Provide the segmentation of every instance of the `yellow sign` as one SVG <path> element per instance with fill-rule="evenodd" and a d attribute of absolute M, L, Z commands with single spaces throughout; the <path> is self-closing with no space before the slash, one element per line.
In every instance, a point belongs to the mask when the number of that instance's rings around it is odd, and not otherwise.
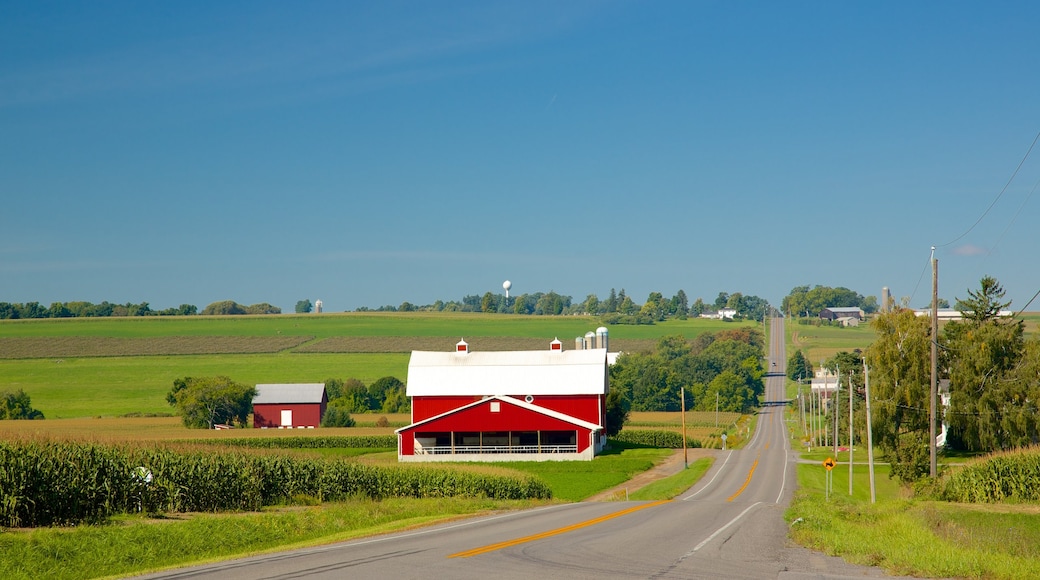
<path fill-rule="evenodd" d="M 835 462 L 833 458 L 828 457 L 823 463 L 824 467 L 829 471 L 832 470 L 836 463 Z"/>

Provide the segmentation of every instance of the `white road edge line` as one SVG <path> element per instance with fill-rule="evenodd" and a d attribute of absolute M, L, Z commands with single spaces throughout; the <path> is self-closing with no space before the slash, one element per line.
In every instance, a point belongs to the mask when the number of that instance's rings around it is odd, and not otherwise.
<path fill-rule="evenodd" d="M 684 556 L 683 559 L 691 555 L 696 552 L 707 544 L 743 517 L 748 512 L 760 504 L 762 502 L 756 502 L 751 505 L 725 525 L 717 530 L 707 538 L 700 543 Z"/>
<path fill-rule="evenodd" d="M 698 495 L 702 492 L 709 488 L 714 481 L 722 472 L 726 466 L 733 453 L 731 449 L 723 464 L 709 482 L 703 487 L 696 492 L 682 499 L 682 501 L 686 501 Z"/>

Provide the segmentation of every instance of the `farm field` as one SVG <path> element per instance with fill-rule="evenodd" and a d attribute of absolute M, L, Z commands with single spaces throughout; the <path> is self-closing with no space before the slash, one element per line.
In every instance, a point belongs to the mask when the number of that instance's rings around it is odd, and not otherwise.
<path fill-rule="evenodd" d="M 0 321 L 0 391 L 24 390 L 47 419 L 171 413 L 165 397 L 176 377 L 225 375 L 244 384 L 287 382 L 322 382 L 329 378 L 356 378 L 368 384 L 385 375 L 405 380 L 410 350 L 449 350 L 464 336 L 474 349 L 538 348 L 558 336 L 569 349 L 575 337 L 597 328 L 599 320 L 589 317 L 542 317 L 461 313 L 351 313 L 345 314 L 249 316 L 50 319 Z M 661 336 L 681 334 L 687 337 L 733 327 L 734 323 L 699 319 L 668 321 L 650 326 L 615 326 L 611 328 L 611 350 L 649 348 Z"/>
<path fill-rule="evenodd" d="M 170 336 L 305 336 L 319 338 L 337 337 L 392 336 L 402 337 L 415 336 L 448 337 L 499 336 L 537 338 L 548 340 L 557 337 L 567 345 L 573 343 L 573 339 L 601 325 L 597 317 L 585 316 L 535 316 L 471 313 L 402 313 L 385 312 L 297 315 L 153 317 L 38 319 L 0 321 L 0 337 L 83 336 L 138 338 Z M 743 324 L 723 321 L 691 318 L 687 320 L 669 320 L 652 325 L 617 325 L 610 327 L 611 338 L 654 339 L 667 335 L 682 334 L 689 338 L 706 331 L 715 331 Z"/>

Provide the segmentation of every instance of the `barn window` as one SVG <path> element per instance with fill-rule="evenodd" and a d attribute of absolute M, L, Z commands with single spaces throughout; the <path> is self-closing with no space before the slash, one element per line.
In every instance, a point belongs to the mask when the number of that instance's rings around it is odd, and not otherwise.
<path fill-rule="evenodd" d="M 501 412 L 500 411 L 500 402 L 496 401 L 494 401 L 490 403 L 490 412 L 495 413 Z"/>

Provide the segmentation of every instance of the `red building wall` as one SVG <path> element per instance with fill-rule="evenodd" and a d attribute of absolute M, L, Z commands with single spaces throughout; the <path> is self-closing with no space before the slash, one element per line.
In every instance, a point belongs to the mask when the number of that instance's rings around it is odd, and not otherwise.
<path fill-rule="evenodd" d="M 415 433 L 447 432 L 534 431 L 577 431 L 576 442 L 580 453 L 589 447 L 589 430 L 582 427 L 507 403 L 492 399 L 481 404 L 412 429 L 401 432 L 403 445 L 401 452 L 411 456 Z M 491 412 L 491 402 L 500 403 L 498 412 Z"/>
<path fill-rule="evenodd" d="M 534 397 L 532 404 L 549 409 L 598 425 L 605 425 L 605 405 L 602 401 L 602 397 L 595 395 L 542 395 Z M 412 398 L 412 422 L 418 422 L 450 411 L 483 398 L 471 396 L 438 396 L 434 397 L 418 396 Z M 524 396 L 513 396 L 519 400 L 524 400 Z"/>
<path fill-rule="evenodd" d="M 281 426 L 281 410 L 293 410 L 293 427 L 319 427 L 324 409 L 324 405 L 317 403 L 308 403 L 306 404 L 254 404 L 253 412 L 254 416 L 254 428 L 277 428 Z"/>

